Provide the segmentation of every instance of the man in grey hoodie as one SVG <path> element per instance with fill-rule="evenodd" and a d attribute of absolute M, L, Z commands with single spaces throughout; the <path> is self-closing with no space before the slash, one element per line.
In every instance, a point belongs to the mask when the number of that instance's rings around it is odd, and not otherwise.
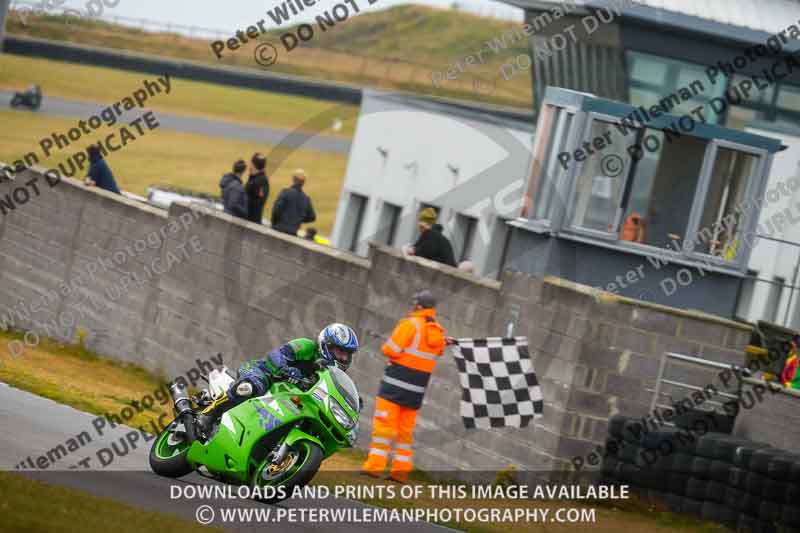
<path fill-rule="evenodd" d="M 228 173 L 223 176 L 220 182 L 220 186 L 222 193 L 224 212 L 231 215 L 247 220 L 248 211 L 247 200 L 247 196 L 242 181 L 242 177 L 247 167 L 246 163 L 240 159 L 234 163 L 232 173 Z"/>

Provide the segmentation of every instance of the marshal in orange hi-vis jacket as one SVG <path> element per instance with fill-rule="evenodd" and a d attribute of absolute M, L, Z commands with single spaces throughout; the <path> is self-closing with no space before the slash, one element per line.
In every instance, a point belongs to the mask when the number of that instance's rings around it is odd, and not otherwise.
<path fill-rule="evenodd" d="M 438 360 L 450 340 L 445 335 L 444 329 L 436 320 L 435 300 L 429 291 L 423 291 L 414 295 L 414 308 L 410 314 L 401 320 L 395 328 L 390 339 L 383 344 L 382 352 L 390 360 L 380 385 L 374 414 L 372 440 L 368 457 L 362 468 L 364 473 L 377 477 L 382 476 L 389 462 L 393 442 L 395 447 L 390 476 L 395 481 L 406 482 L 412 469 L 412 445 L 417 412 L 422 403 L 428 382 Z"/>

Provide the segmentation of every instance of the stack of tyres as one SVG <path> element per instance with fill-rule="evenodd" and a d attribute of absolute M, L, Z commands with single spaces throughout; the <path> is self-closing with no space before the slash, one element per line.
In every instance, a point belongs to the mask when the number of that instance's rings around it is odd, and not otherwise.
<path fill-rule="evenodd" d="M 638 419 L 618 415 L 611 418 L 603 468 L 605 482 L 629 485 L 632 492 L 652 501 L 659 501 L 671 510 L 722 524 L 739 532 L 770 533 L 800 533 L 800 455 L 741 438 L 719 433 L 710 433 L 695 437 L 684 430 L 666 427 L 643 429 Z"/>
<path fill-rule="evenodd" d="M 771 448 L 763 448 L 750 451 L 745 449 L 738 450 L 734 459 L 738 467 L 745 470 L 745 488 L 748 494 L 747 505 L 742 507 L 741 525 L 752 526 L 752 531 L 800 531 L 800 500 L 798 500 L 800 483 L 800 457 L 787 451 Z"/>

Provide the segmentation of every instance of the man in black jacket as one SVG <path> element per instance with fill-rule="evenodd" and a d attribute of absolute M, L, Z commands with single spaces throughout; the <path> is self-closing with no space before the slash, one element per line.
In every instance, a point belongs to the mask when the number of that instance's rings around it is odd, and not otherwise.
<path fill-rule="evenodd" d="M 220 186 L 222 193 L 224 212 L 233 216 L 247 220 L 248 216 L 247 203 L 247 196 L 241 178 L 247 168 L 245 161 L 240 159 L 234 163 L 232 173 L 228 173 L 223 176 L 220 182 Z"/>
<path fill-rule="evenodd" d="M 454 256 L 452 246 L 448 239 L 442 234 L 443 227 L 435 222 L 438 216 L 436 210 L 432 208 L 426 208 L 421 211 L 418 220 L 418 226 L 420 233 L 418 240 L 409 251 L 409 254 L 421 257 L 455 267 L 457 266 Z"/>
<path fill-rule="evenodd" d="M 255 153 L 251 160 L 251 173 L 245 188 L 247 195 L 248 214 L 247 219 L 254 223 L 261 224 L 263 216 L 263 211 L 269 195 L 269 181 L 265 171 L 267 160 L 263 154 Z"/>
<path fill-rule="evenodd" d="M 296 236 L 301 224 L 313 222 L 317 219 L 311 200 L 302 190 L 306 180 L 305 172 L 301 169 L 297 169 L 293 176 L 293 183 L 291 187 L 282 190 L 273 206 L 271 218 L 272 228 L 279 231 Z"/>

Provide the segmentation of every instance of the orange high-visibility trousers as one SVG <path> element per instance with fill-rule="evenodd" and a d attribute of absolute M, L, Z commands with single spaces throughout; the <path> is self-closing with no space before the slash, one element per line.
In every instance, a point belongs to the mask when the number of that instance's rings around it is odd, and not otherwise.
<path fill-rule="evenodd" d="M 373 427 L 372 440 L 367 460 L 362 467 L 363 471 L 374 476 L 381 476 L 385 471 L 392 453 L 392 443 L 396 444 L 391 468 L 390 477 L 398 481 L 406 482 L 413 466 L 412 457 L 413 432 L 416 424 L 417 409 L 405 407 L 377 396 Z"/>

